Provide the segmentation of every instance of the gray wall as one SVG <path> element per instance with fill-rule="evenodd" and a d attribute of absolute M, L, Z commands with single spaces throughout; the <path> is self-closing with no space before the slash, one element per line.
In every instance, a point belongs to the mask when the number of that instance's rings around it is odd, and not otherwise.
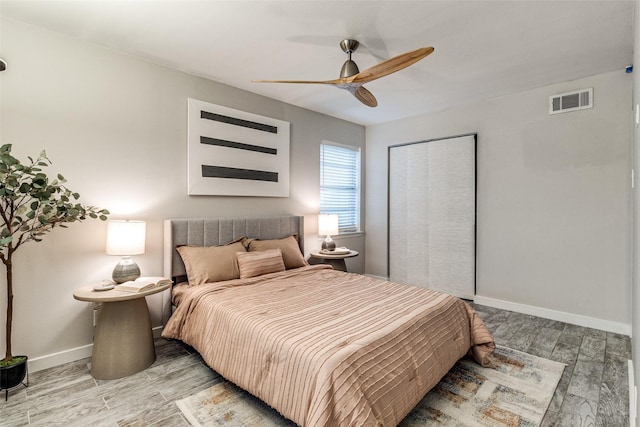
<path fill-rule="evenodd" d="M 633 233 L 634 238 L 633 243 L 633 254 L 632 258 L 633 262 L 632 311 L 632 346 L 634 375 L 636 390 L 640 383 L 640 345 L 640 233 L 640 188 L 638 180 L 640 176 L 640 127 L 634 118 L 632 129 L 634 138 L 634 169 L 635 173 L 634 206 L 633 222 L 634 226 Z M 633 74 L 633 104 L 635 110 L 640 110 L 640 65 L 640 0 L 636 0 L 634 6 L 634 21 L 635 25 L 634 52 L 634 63 L 637 67 Z M 636 414 L 640 413 L 640 405 L 636 398 Z"/>
<path fill-rule="evenodd" d="M 521 308 L 542 309 L 536 313 L 551 314 L 565 313 L 578 320 L 595 319 L 596 326 L 628 333 L 631 320 L 630 290 L 631 274 L 631 201 L 630 178 L 631 152 L 631 76 L 622 70 L 585 79 L 549 86 L 441 112 L 374 126 L 367 127 L 366 273 L 382 276 L 387 275 L 387 146 L 394 144 L 477 132 L 477 294 L 492 302 L 504 301 Z M 548 96 L 589 87 L 594 87 L 594 109 L 548 116 Z"/>
<path fill-rule="evenodd" d="M 36 156 L 44 148 L 53 162 L 52 171 L 64 174 L 71 189 L 80 193 L 82 202 L 110 209 L 113 219 L 142 219 L 147 221 L 146 254 L 135 257 L 144 275 L 160 275 L 162 271 L 162 220 L 169 217 L 292 214 L 305 215 L 307 251 L 321 247 L 317 232 L 317 214 L 319 210 L 319 144 L 323 139 L 364 148 L 365 128 L 359 126 L 127 56 L 58 34 L 4 19 L 1 23 L 2 56 L 8 63 L 8 69 L 0 75 L 0 142 L 13 144 L 17 157 Z M 118 258 L 104 255 L 106 224 L 98 221 L 87 221 L 63 230 L 54 230 L 42 243 L 26 245 L 17 253 L 15 267 L 15 301 L 13 347 L 15 352 L 28 354 L 33 362 L 32 369 L 86 355 L 92 340 L 92 311 L 90 305 L 72 298 L 74 288 L 109 277 Z M 189 97 L 291 122 L 290 166 L 291 180 L 290 198 L 280 198 L 187 196 L 187 101 Z M 160 322 L 160 297 L 149 297 L 154 326 Z M 364 237 L 360 235 L 341 243 L 364 252 Z M 363 255 L 348 262 L 353 271 L 365 271 Z M 4 353 L 4 328 L 0 328 L 0 350 Z M 3 291 L 0 295 L 0 307 L 5 307 L 6 296 Z M 1 309 L 0 319 L 4 325 L 5 314 Z"/>

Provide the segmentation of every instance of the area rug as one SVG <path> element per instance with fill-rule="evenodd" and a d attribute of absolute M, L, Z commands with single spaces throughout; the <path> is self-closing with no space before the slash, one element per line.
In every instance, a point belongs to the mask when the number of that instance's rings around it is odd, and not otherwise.
<path fill-rule="evenodd" d="M 456 427 L 491 426 L 525 427 L 539 426 L 550 403 L 565 366 L 566 365 L 508 348 L 499 346 L 495 351 L 496 369 L 482 367 L 470 359 L 465 358 L 459 361 L 440 382 L 414 409 L 399 425 L 403 427 L 442 426 Z M 284 418 L 263 402 L 229 382 L 222 382 L 192 396 L 175 402 L 186 418 L 194 427 L 227 426 L 266 426 L 296 426 L 292 422 Z"/>

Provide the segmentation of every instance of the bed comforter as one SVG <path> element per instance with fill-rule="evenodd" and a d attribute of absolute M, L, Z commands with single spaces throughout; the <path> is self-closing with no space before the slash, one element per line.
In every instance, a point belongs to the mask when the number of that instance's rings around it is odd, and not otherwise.
<path fill-rule="evenodd" d="M 162 333 L 162 337 L 179 339 L 195 348 L 210 367 L 232 382 L 268 403 L 286 417 L 303 426 L 396 426 L 459 359 L 469 353 L 482 365 L 490 365 L 490 355 L 496 347 L 492 337 L 473 309 L 463 301 L 449 295 L 360 275 L 335 271 L 326 265 L 314 265 L 248 279 L 227 281 L 193 287 L 181 287 L 175 298 L 179 304 Z"/>

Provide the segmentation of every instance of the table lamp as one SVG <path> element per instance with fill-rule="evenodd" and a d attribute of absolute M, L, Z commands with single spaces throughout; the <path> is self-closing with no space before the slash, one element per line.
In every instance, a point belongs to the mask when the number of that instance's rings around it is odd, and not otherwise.
<path fill-rule="evenodd" d="M 117 255 L 122 256 L 122 259 L 115 267 L 112 274 L 112 280 L 117 283 L 123 283 L 127 281 L 134 280 L 140 277 L 140 270 L 138 265 L 132 260 L 130 256 L 144 254 L 145 250 L 145 245 L 146 225 L 145 221 L 115 220 L 109 220 L 107 228 L 107 234 L 106 253 L 109 255 Z"/>
<path fill-rule="evenodd" d="M 339 233 L 339 216 L 335 214 L 320 214 L 318 217 L 318 230 L 319 235 L 325 235 L 326 237 L 322 243 L 322 250 L 326 250 L 331 251 L 335 250 L 336 246 L 335 242 L 332 240 L 331 235 L 335 235 Z"/>

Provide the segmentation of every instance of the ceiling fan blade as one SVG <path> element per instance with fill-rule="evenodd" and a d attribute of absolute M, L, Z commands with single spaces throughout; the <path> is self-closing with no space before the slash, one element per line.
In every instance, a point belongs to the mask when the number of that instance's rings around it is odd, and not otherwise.
<path fill-rule="evenodd" d="M 434 51 L 434 47 L 423 47 L 391 58 L 365 70 L 349 78 L 349 81 L 355 83 L 366 83 L 401 70 L 415 63 L 429 55 Z"/>
<path fill-rule="evenodd" d="M 336 85 L 345 83 L 345 79 L 339 77 L 339 79 L 320 81 L 298 80 L 252 80 L 252 82 L 271 83 L 283 83 L 306 84 L 331 84 Z"/>
<path fill-rule="evenodd" d="M 369 107 L 376 107 L 378 104 L 376 99 L 372 93 L 362 86 L 359 86 L 353 93 L 355 97 L 365 105 Z"/>
<path fill-rule="evenodd" d="M 334 85 L 351 93 L 361 102 L 365 105 L 371 107 L 375 107 L 379 104 L 372 93 L 362 86 L 363 83 L 369 82 L 403 69 L 419 61 L 430 54 L 434 51 L 434 47 L 424 47 L 394 57 L 380 63 L 361 72 L 357 72 L 357 66 L 351 60 L 351 54 L 359 45 L 358 41 L 349 39 L 344 39 L 340 45 L 343 51 L 349 55 L 348 63 L 353 63 L 354 69 L 347 73 L 344 72 L 344 66 L 341 75 L 355 73 L 355 74 L 331 80 L 322 80 L 318 81 L 310 80 L 253 80 L 253 82 L 264 83 L 282 83 L 305 84 L 323 84 Z"/>

